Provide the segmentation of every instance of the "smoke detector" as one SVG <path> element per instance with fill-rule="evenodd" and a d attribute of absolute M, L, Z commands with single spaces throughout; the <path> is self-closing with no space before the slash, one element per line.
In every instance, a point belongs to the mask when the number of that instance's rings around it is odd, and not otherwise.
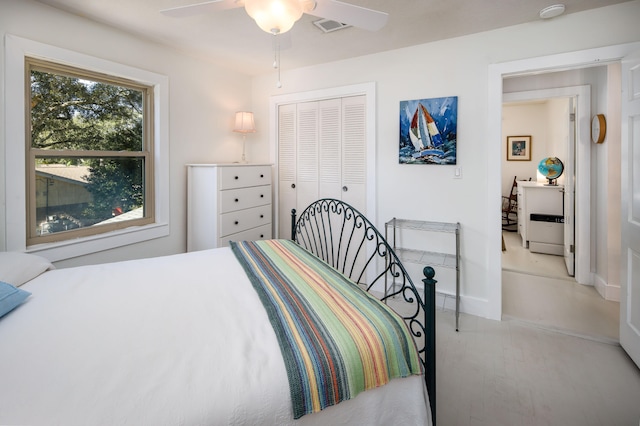
<path fill-rule="evenodd" d="M 350 27 L 350 25 L 338 22 L 333 20 L 327 19 L 319 19 L 321 20 L 314 21 L 313 24 L 320 28 L 323 32 L 327 33 L 339 30 Z"/>
<path fill-rule="evenodd" d="M 563 4 L 555 4 L 542 9 L 539 13 L 540 18 L 545 19 L 550 19 L 558 16 L 564 13 L 565 11 L 565 5 Z"/>

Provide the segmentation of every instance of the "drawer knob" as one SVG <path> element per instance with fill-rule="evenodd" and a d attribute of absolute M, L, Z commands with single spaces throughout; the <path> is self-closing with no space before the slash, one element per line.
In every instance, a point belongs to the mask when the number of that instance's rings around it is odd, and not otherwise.
<path fill-rule="evenodd" d="M 260 218 L 264 218 L 264 215 L 262 214 L 261 213 Z"/>
<path fill-rule="evenodd" d="M 240 223 L 237 221 L 234 222 L 236 226 L 237 225 Z"/>
<path fill-rule="evenodd" d="M 264 195 L 262 194 L 261 193 L 260 198 L 264 198 Z"/>
<path fill-rule="evenodd" d="M 261 233 L 260 238 L 264 238 L 264 234 L 262 234 Z"/>
<path fill-rule="evenodd" d="M 238 202 L 240 200 L 237 198 L 236 197 L 235 202 Z"/>
<path fill-rule="evenodd" d="M 237 180 L 240 178 L 237 176 L 235 176 L 234 179 Z"/>
<path fill-rule="evenodd" d="M 348 191 L 348 187 L 347 186 L 343 186 L 342 189 L 345 193 L 346 192 Z"/>
<path fill-rule="evenodd" d="M 292 185 L 291 183 L 291 188 L 295 188 L 296 186 L 294 182 Z"/>
<path fill-rule="evenodd" d="M 262 174 L 261 173 L 260 178 L 263 178 L 265 176 Z"/>

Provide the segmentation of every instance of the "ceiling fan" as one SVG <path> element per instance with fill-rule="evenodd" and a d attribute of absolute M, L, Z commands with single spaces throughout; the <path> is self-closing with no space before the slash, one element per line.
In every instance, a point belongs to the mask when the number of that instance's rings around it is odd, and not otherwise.
<path fill-rule="evenodd" d="M 280 34 L 290 30 L 294 23 L 305 13 L 318 17 L 332 20 L 370 31 L 376 31 L 384 27 L 388 19 L 387 13 L 366 8 L 346 3 L 336 0 L 212 0 L 198 3 L 161 10 L 162 14 L 174 17 L 184 17 L 204 13 L 220 11 L 244 6 L 246 11 L 256 22 L 261 29 L 272 34 Z"/>

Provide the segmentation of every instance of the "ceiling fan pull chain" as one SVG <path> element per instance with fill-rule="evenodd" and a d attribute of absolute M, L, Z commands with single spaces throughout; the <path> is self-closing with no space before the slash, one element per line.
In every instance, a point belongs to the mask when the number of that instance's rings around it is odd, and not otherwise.
<path fill-rule="evenodd" d="M 280 54 L 280 40 L 278 37 L 279 32 L 273 32 L 275 39 L 274 57 L 273 68 L 277 69 L 278 77 L 276 85 L 277 88 L 281 88 L 282 84 L 280 78 L 280 70 L 281 66 L 280 61 L 281 63 Z"/>

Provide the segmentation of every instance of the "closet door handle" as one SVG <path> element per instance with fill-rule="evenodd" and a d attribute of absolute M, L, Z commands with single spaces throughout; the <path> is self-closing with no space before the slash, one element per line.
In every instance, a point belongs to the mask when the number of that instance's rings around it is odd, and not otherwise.
<path fill-rule="evenodd" d="M 343 192 L 347 192 L 348 191 L 348 187 L 347 186 L 343 186 L 342 188 Z"/>
<path fill-rule="evenodd" d="M 296 187 L 295 183 L 293 183 L 290 185 L 292 186 L 290 187 L 295 189 Z"/>

